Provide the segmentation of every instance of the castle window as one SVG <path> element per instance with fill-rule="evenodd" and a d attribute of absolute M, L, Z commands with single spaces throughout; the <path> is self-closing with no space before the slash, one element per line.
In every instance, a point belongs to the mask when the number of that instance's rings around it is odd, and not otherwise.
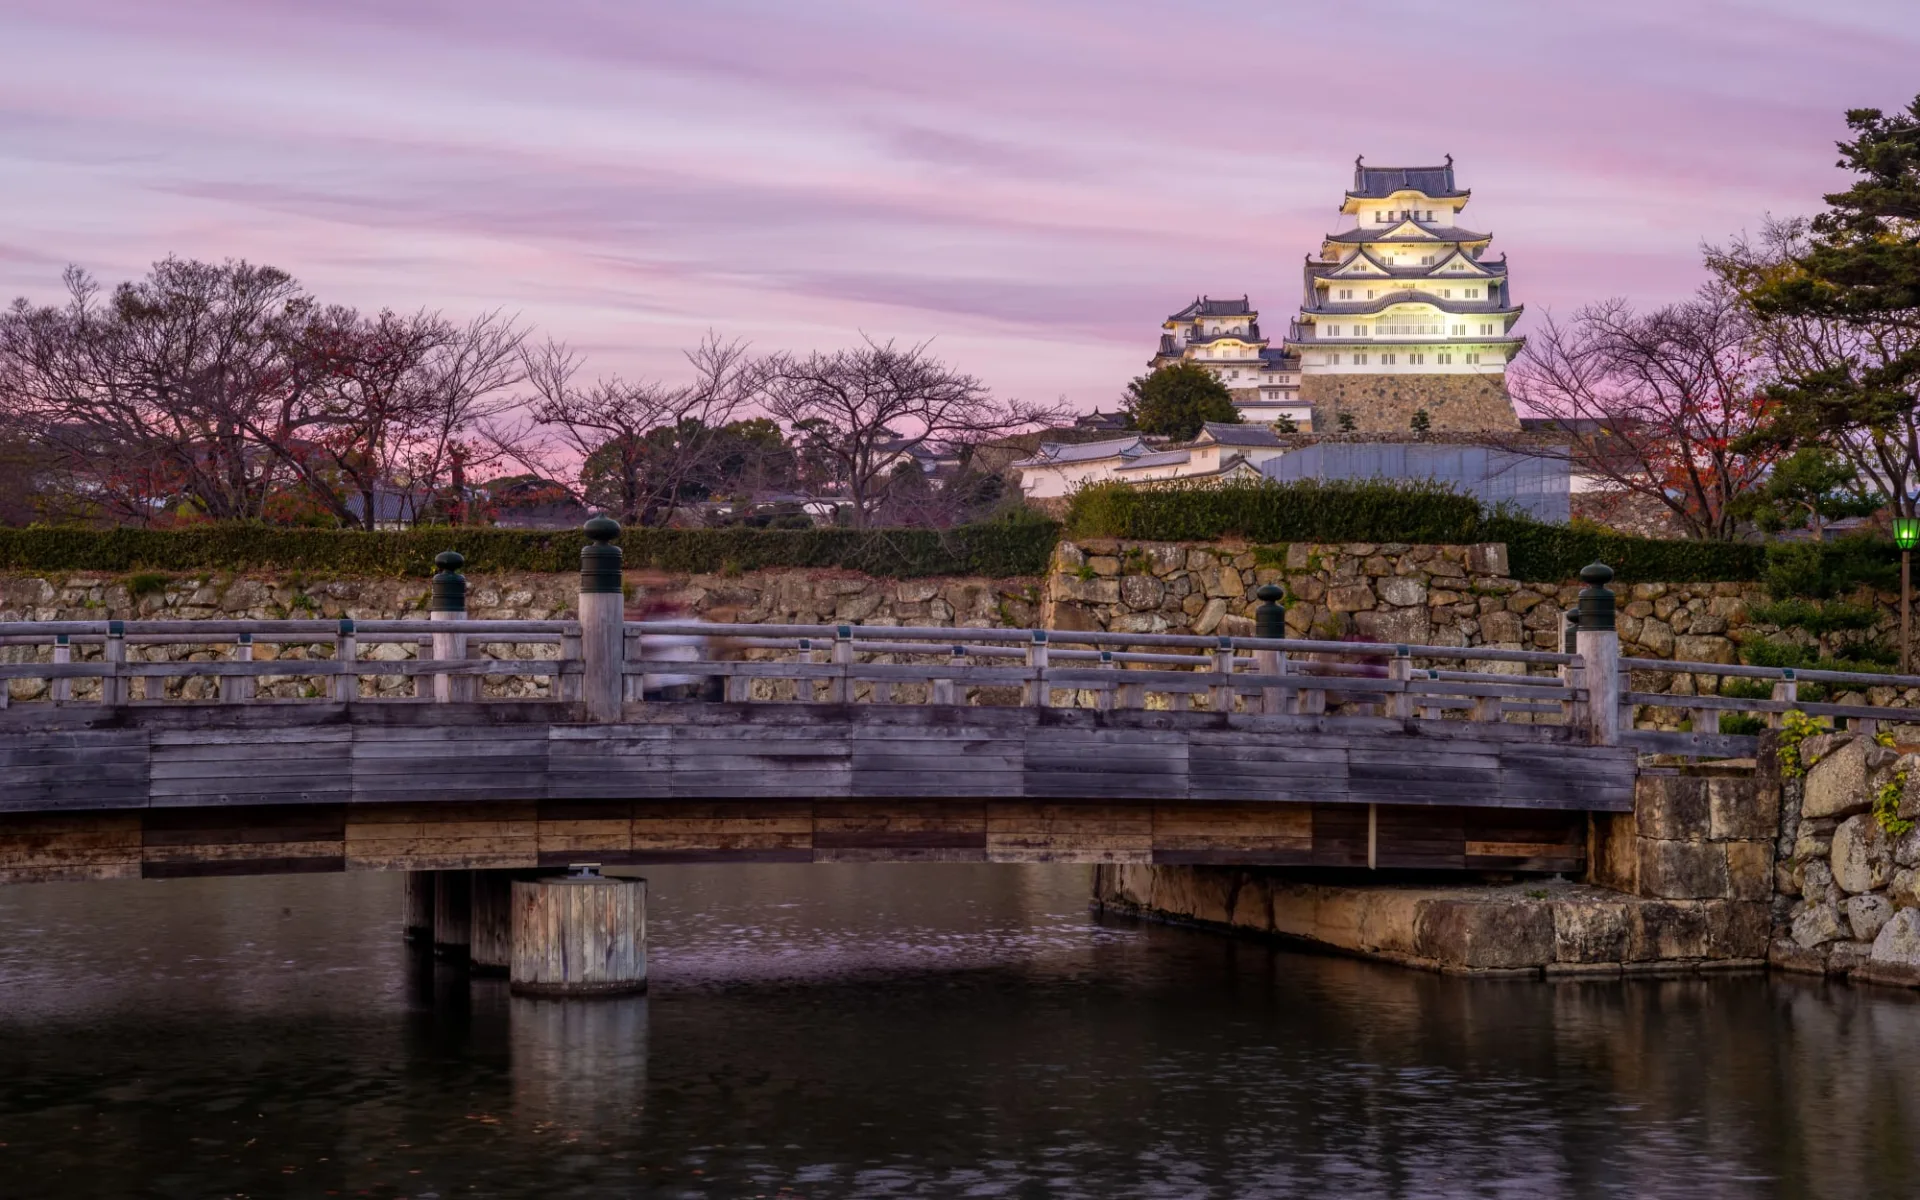
<path fill-rule="evenodd" d="M 1424 354 L 1415 352 L 1408 355 L 1409 365 L 1423 365 L 1425 358 Z"/>
<path fill-rule="evenodd" d="M 1436 354 L 1436 362 L 1440 365 L 1450 365 L 1453 360 L 1452 354 L 1447 352 L 1440 352 Z"/>
<path fill-rule="evenodd" d="M 1434 262 L 1434 256 L 1430 255 L 1422 257 L 1421 261 L 1422 265 L 1432 265 Z"/>
<path fill-rule="evenodd" d="M 1465 330 L 1466 326 L 1463 324 L 1456 324 L 1452 326 L 1452 335 L 1457 337 L 1460 336 L 1465 336 Z"/>
<path fill-rule="evenodd" d="M 1381 365 L 1394 365 L 1396 360 L 1396 355 L 1391 353 L 1385 353 L 1381 355 Z"/>
<path fill-rule="evenodd" d="M 1343 300 L 1351 300 L 1353 297 L 1353 288 L 1346 288 L 1340 290 L 1340 298 Z"/>
<path fill-rule="evenodd" d="M 1327 328 L 1327 337 L 1339 337 L 1341 327 L 1337 325 L 1329 325 Z"/>
<path fill-rule="evenodd" d="M 1465 356 L 1466 363 L 1471 365 L 1480 363 L 1480 355 L 1477 353 L 1467 353 Z"/>
<path fill-rule="evenodd" d="M 1375 296 L 1375 289 L 1367 289 L 1366 296 L 1367 299 L 1373 299 Z"/>
<path fill-rule="evenodd" d="M 1448 289 L 1442 289 L 1441 294 L 1443 298 L 1452 298 L 1453 292 L 1449 287 Z"/>
<path fill-rule="evenodd" d="M 1467 288 L 1465 294 L 1467 299 L 1478 299 L 1480 294 L 1478 288 Z"/>
<path fill-rule="evenodd" d="M 1368 365 L 1369 357 L 1367 353 L 1362 352 L 1354 354 L 1354 364 L 1361 366 Z"/>
<path fill-rule="evenodd" d="M 1341 359 L 1341 355 L 1338 353 L 1334 353 L 1329 356 L 1329 363 L 1332 365 L 1340 365 Z"/>

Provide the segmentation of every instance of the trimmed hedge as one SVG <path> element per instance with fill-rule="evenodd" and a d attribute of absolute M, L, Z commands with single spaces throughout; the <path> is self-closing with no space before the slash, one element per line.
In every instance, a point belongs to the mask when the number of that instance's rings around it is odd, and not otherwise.
<path fill-rule="evenodd" d="M 1435 544 L 1506 543 L 1512 577 L 1525 582 L 1565 582 L 1591 561 L 1606 562 L 1622 582 L 1766 582 L 1775 596 L 1838 596 L 1863 582 L 1886 587 L 1898 555 L 1888 542 L 1856 537 L 1821 545 L 1725 543 L 1648 539 L 1485 512 L 1475 500 L 1432 484 L 1305 483 L 1139 488 L 1103 484 L 1075 493 L 1064 525 L 1068 535 L 1152 541 L 1353 542 Z M 297 570 L 336 575 L 427 576 L 435 553 L 452 548 L 466 555 L 470 573 L 576 571 L 583 536 L 574 530 L 536 531 L 445 527 L 378 533 L 208 525 L 175 530 L 0 527 L 0 570 L 101 572 Z M 627 566 L 693 574 L 787 568 L 839 568 L 885 578 L 964 575 L 1006 577 L 1044 575 L 1063 526 L 1047 521 L 1013 520 L 938 530 L 634 529 L 621 536 Z"/>
<path fill-rule="evenodd" d="M 235 525 L 210 525 L 171 530 L 32 527 L 0 529 L 0 570 L 131 572 L 136 570 L 191 571 L 299 570 L 339 575 L 428 576 L 434 555 L 450 548 L 466 555 L 468 573 L 524 572 L 559 573 L 578 570 L 584 536 L 573 530 L 537 531 L 442 527 L 391 532 L 307 530 Z M 746 571 L 769 568 L 840 568 L 893 578 L 941 575 L 1026 576 L 1044 574 L 1060 528 L 1055 523 L 1022 521 L 975 525 L 946 530 L 908 529 L 709 530 L 641 529 L 624 531 L 621 540 L 627 567 L 691 573 Z"/>
<path fill-rule="evenodd" d="M 1358 541 L 1451 544 L 1482 542 L 1483 512 L 1476 500 L 1435 485 L 1304 481 L 1300 482 L 1226 485 L 1170 484 L 1138 489 L 1125 484 L 1102 484 L 1083 488 L 1073 495 L 1064 524 L 1069 535 L 1163 541 L 1213 541 L 1231 537 L 1266 543 Z"/>
<path fill-rule="evenodd" d="M 1506 543 L 1511 574 L 1520 581 L 1560 583 L 1575 578 L 1582 567 L 1595 561 L 1607 563 L 1622 582 L 1767 582 L 1779 595 L 1806 594 L 1805 575 L 1819 582 L 1812 595 L 1837 594 L 1854 582 L 1876 582 L 1896 554 L 1889 543 L 1855 537 L 1823 545 L 1731 543 L 1651 539 L 1587 528 L 1546 524 L 1506 513 L 1488 514 L 1476 500 L 1431 483 L 1305 482 L 1214 485 L 1164 485 L 1142 490 L 1111 483 L 1083 488 L 1073 496 L 1064 525 L 1071 536 L 1167 541 L 1211 541 L 1229 537 L 1270 544 L 1296 542 Z"/>

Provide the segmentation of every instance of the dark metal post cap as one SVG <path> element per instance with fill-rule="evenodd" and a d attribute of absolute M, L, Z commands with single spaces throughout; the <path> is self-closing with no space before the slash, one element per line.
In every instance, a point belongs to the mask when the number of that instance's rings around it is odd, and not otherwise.
<path fill-rule="evenodd" d="M 1580 570 L 1580 577 L 1587 585 L 1578 595 L 1576 629 L 1580 632 L 1614 632 L 1616 627 L 1615 595 L 1605 585 L 1614 578 L 1615 572 L 1604 564 L 1595 562 Z"/>
<path fill-rule="evenodd" d="M 1274 584 L 1269 583 L 1258 588 L 1255 594 L 1262 602 L 1254 611 L 1255 637 L 1281 639 L 1285 638 L 1285 610 L 1279 602 L 1284 595 L 1284 589 Z"/>
<path fill-rule="evenodd" d="M 586 521 L 582 530 L 591 541 L 581 549 L 581 592 L 588 594 L 610 594 L 623 592 L 623 550 L 612 542 L 620 536 L 621 528 L 617 522 L 607 516 L 597 516 Z"/>
<path fill-rule="evenodd" d="M 432 577 L 432 586 L 430 607 L 433 612 L 464 612 L 466 608 L 466 582 L 463 575 L 458 572 L 465 563 L 464 556 L 454 551 L 443 551 L 435 557 L 434 563 L 438 570 Z"/>
<path fill-rule="evenodd" d="M 618 522 L 609 517 L 603 515 L 590 518 L 583 526 L 583 532 L 594 542 L 604 544 L 618 539 L 622 531 Z"/>

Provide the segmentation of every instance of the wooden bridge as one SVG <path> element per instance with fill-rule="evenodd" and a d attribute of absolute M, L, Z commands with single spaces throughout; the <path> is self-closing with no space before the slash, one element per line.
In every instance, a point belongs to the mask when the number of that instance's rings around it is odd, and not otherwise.
<path fill-rule="evenodd" d="M 1643 673 L 1768 675 L 1767 669 L 1618 659 L 1606 575 L 1590 580 L 1593 610 L 1569 653 L 1252 638 L 1029 630 L 624 622 L 617 576 L 583 589 L 578 620 L 468 621 L 454 571 L 441 572 L 431 621 L 28 622 L 0 624 L 0 681 L 43 680 L 0 713 L 0 881 L 355 869 L 533 868 L 577 861 L 1051 861 L 1204 863 L 1577 872 L 1584 866 L 1587 813 L 1631 808 L 1637 753 L 1751 754 L 1752 736 L 1634 730 L 1634 707 L 1677 698 L 1627 689 Z M 1684 698 L 1702 726 L 1727 708 L 1774 717 L 1792 706 L 1865 720 L 1909 718 L 1904 710 L 1798 704 L 1793 673 L 1775 672 L 1772 699 Z M 686 680 L 713 680 L 719 699 L 660 698 Z M 1257 627 L 1279 629 L 1271 599 Z"/>

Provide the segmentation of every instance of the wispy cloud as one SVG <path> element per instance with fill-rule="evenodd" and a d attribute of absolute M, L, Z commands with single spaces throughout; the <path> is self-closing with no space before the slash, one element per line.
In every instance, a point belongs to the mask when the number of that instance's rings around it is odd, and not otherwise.
<path fill-rule="evenodd" d="M 1839 182 L 1831 166 L 1844 108 L 1910 100 L 1920 36 L 1903 0 L 1546 6 L 1519 0 L 1383 0 L 1363 10 L 1295 3 L 1195 11 L 1137 0 L 964 0 L 907 7 L 884 0 L 722 0 L 700 5 L 534 0 L 178 0 L 12 0 L 0 31 L 0 185 L 9 199 L 0 289 L 52 298 L 61 261 L 77 261 L 112 279 L 169 253 L 274 261 L 331 297 L 365 305 L 507 308 L 592 351 L 596 366 L 638 375 L 677 368 L 677 347 L 710 325 L 771 345 L 837 344 L 861 333 L 927 338 L 1006 392 L 1106 403 L 1144 360 L 1161 317 L 1196 292 L 1251 292 L 1277 329 L 1299 296 L 1301 260 L 1329 227 L 1353 158 L 1431 161 L 1451 151 L 1476 195 L 1469 215 L 1512 257 L 1519 299 L 1558 308 L 1615 293 L 1655 302 L 1695 286 L 1699 245 L 1781 212 L 1806 211 Z"/>

